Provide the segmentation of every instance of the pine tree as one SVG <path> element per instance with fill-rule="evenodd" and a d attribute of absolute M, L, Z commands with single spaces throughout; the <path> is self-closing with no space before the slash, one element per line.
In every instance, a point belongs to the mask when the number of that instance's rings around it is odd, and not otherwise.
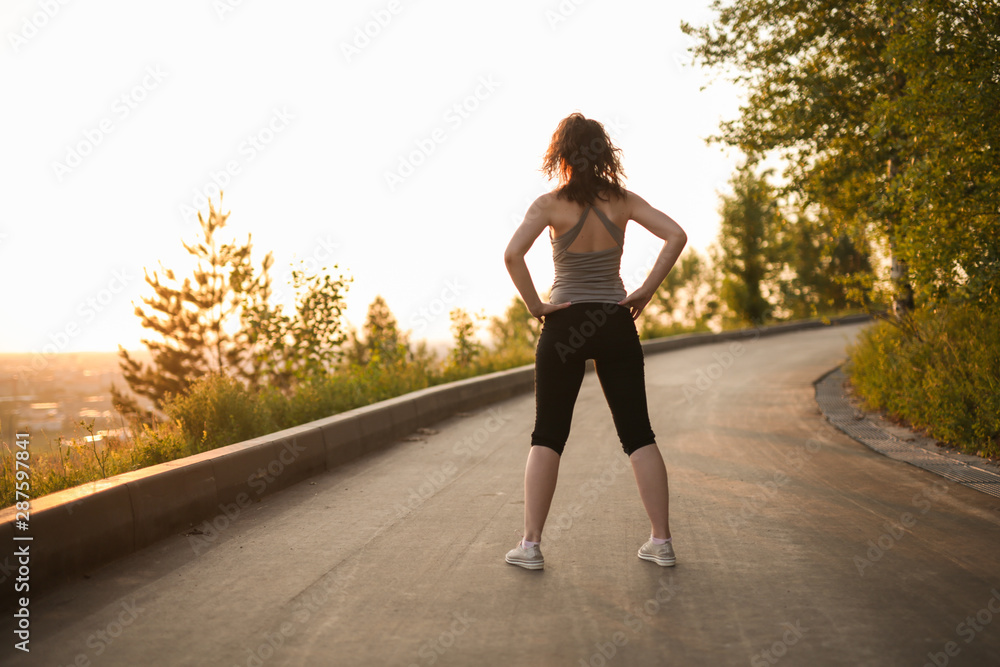
<path fill-rule="evenodd" d="M 132 393 L 151 400 L 156 409 L 160 409 L 169 394 L 183 394 L 196 379 L 210 373 L 221 373 L 253 379 L 255 372 L 240 333 L 232 333 L 226 328 L 238 317 L 242 304 L 249 298 L 270 294 L 270 277 L 268 272 L 274 260 L 269 252 L 264 259 L 258 274 L 251 263 L 252 242 L 249 234 L 245 243 L 219 243 L 215 234 L 225 227 L 229 214 L 218 212 L 210 201 L 208 217 L 198 214 L 201 237 L 196 243 L 183 243 L 185 249 L 198 260 L 192 276 L 179 281 L 173 270 L 161 267 L 161 272 L 145 273 L 145 279 L 154 296 L 142 298 L 147 308 L 136 306 L 135 311 L 143 326 L 158 336 L 141 341 L 151 355 L 151 364 L 147 365 L 133 358 L 123 347 L 119 346 L 120 367 Z M 112 387 L 113 401 L 120 411 L 129 414 L 140 414 L 137 399 Z"/>
<path fill-rule="evenodd" d="M 369 306 L 363 331 L 366 354 L 368 361 L 377 358 L 384 362 L 390 363 L 406 357 L 408 351 L 407 336 L 399 330 L 398 323 L 381 294 L 376 296 Z"/>
<path fill-rule="evenodd" d="M 475 365 L 485 350 L 484 346 L 475 338 L 476 330 L 476 323 L 471 315 L 465 310 L 461 308 L 456 308 L 449 312 L 451 322 L 450 329 L 454 338 L 454 346 L 450 352 L 448 360 L 448 371 L 463 373 L 470 373 L 475 369 Z M 483 319 L 480 315 L 476 319 Z"/>
<path fill-rule="evenodd" d="M 368 309 L 365 321 L 361 330 L 351 326 L 347 334 L 344 346 L 346 363 L 363 366 L 375 361 L 392 363 L 399 360 L 413 360 L 415 351 L 410 346 L 408 333 L 400 331 L 398 322 L 381 295 L 376 295 Z"/>

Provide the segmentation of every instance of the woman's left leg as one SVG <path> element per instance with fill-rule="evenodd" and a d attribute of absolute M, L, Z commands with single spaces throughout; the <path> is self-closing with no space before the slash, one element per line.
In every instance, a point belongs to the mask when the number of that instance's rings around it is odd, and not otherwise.
<path fill-rule="evenodd" d="M 524 486 L 525 500 L 524 523 L 524 539 L 531 542 L 540 542 L 542 532 L 556 487 L 560 459 L 560 455 L 550 447 L 536 445 L 530 447 L 525 472 Z"/>
<path fill-rule="evenodd" d="M 568 344 L 574 326 L 578 324 L 581 309 L 572 307 L 547 317 L 536 349 L 535 376 L 536 417 L 524 477 L 525 506 L 524 513 L 524 541 L 539 542 L 555 490 L 561 455 L 569 435 L 575 404 L 585 373 L 585 359 Z"/>

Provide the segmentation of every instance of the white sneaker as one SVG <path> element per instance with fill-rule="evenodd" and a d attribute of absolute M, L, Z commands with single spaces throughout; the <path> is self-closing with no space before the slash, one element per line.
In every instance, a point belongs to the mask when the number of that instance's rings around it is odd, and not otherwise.
<path fill-rule="evenodd" d="M 667 567 L 675 565 L 676 560 L 671 541 L 661 545 L 653 543 L 651 538 L 638 550 L 638 558 L 654 562 L 661 566 Z"/>
<path fill-rule="evenodd" d="M 515 565 L 532 570 L 543 569 L 544 564 L 544 560 L 539 546 L 524 547 L 521 541 L 518 545 L 507 553 L 505 559 L 507 563 Z"/>

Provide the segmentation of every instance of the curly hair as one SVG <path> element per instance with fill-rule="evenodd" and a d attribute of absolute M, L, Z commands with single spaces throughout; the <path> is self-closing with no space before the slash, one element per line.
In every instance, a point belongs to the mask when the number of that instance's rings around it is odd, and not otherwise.
<path fill-rule="evenodd" d="M 602 124 L 595 120 L 585 118 L 581 113 L 575 112 L 562 120 L 553 135 L 543 161 L 541 171 L 551 178 L 558 178 L 559 186 L 556 192 L 557 196 L 584 205 L 592 204 L 596 198 L 606 198 L 610 193 L 624 197 L 626 193 L 623 183 L 625 174 L 620 161 L 621 150 L 613 145 Z"/>

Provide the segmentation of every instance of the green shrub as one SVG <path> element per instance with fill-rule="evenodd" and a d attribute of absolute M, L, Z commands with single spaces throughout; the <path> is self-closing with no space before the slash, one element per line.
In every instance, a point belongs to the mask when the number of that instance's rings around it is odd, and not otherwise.
<path fill-rule="evenodd" d="M 196 452 L 209 450 L 279 430 L 264 404 L 252 390 L 248 389 L 240 381 L 226 375 L 210 374 L 197 380 L 184 395 L 170 395 L 164 405 L 164 412 L 179 425 L 189 447 Z"/>
<path fill-rule="evenodd" d="M 883 409 L 895 417 L 903 419 L 934 437 L 972 453 L 988 456 L 1000 456 L 1000 329 L 997 324 L 1000 308 L 963 304 L 919 309 L 903 324 L 882 322 L 865 330 L 851 350 L 847 371 L 856 390 L 870 408 Z"/>
<path fill-rule="evenodd" d="M 176 422 L 166 422 L 154 428 L 144 424 L 140 426 L 141 430 L 135 437 L 134 444 L 134 459 L 136 469 L 170 461 L 195 453 L 189 448 L 182 432 Z"/>

